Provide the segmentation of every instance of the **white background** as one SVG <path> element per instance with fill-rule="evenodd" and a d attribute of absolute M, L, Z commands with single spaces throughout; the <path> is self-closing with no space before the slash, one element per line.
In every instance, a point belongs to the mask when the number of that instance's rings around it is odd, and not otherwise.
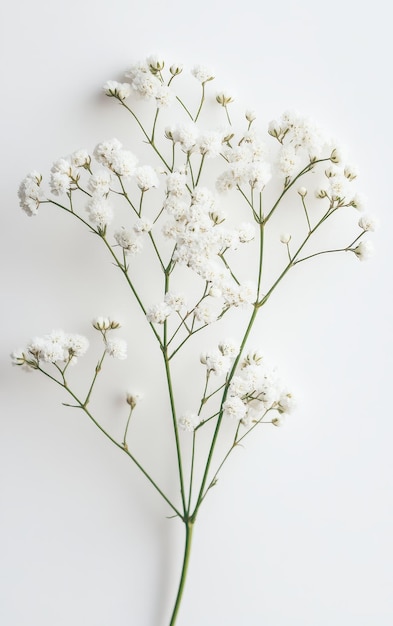
<path fill-rule="evenodd" d="M 130 64 L 157 50 L 170 60 L 213 65 L 222 85 L 235 89 L 239 99 L 256 109 L 262 125 L 292 106 L 317 119 L 348 146 L 362 173 L 358 186 L 368 197 L 370 211 L 379 215 L 381 227 L 374 237 L 376 256 L 364 265 L 346 255 L 292 276 L 266 309 L 266 324 L 258 337 L 299 393 L 299 407 L 283 429 L 264 428 L 234 456 L 201 511 L 196 530 L 188 580 L 178 626 L 334 626 L 390 626 L 393 621 L 393 584 L 392 500 L 393 484 L 391 392 L 392 363 L 391 242 L 391 24 L 386 3 L 280 1 L 258 5 L 202 0 L 198 3 L 113 0 L 101 5 L 92 1 L 55 3 L 18 1 L 1 10 L 2 72 L 1 263 L 0 574 L 0 624 L 7 626 L 166 626 L 180 570 L 183 530 L 142 477 L 82 416 L 60 406 L 65 397 L 39 376 L 25 374 L 10 366 L 9 353 L 35 336 L 59 327 L 88 335 L 91 317 L 114 310 L 128 317 L 117 278 L 87 235 L 47 208 L 30 220 L 19 210 L 16 191 L 20 181 L 32 168 L 47 173 L 54 159 L 122 132 L 130 133 L 114 104 L 102 96 L 99 88 L 108 79 L 119 79 Z M 166 465 L 163 427 L 158 426 L 141 437 L 143 452 L 153 468 L 160 467 L 162 485 L 173 491 L 173 465 Z M 112 364 L 112 391 L 120 397 L 128 378 L 123 369 L 129 367 L 139 387 L 144 387 L 138 364 L 132 360 Z"/>

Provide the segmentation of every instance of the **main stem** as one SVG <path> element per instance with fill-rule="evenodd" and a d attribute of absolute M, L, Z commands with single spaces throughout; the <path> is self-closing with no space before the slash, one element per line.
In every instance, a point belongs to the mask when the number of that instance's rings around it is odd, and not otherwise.
<path fill-rule="evenodd" d="M 177 594 L 171 618 L 168 626 L 173 626 L 175 625 L 183 594 L 188 568 L 190 555 L 194 521 L 190 520 L 185 520 L 185 533 L 186 531 L 185 541 L 183 561 L 179 585 Z"/>

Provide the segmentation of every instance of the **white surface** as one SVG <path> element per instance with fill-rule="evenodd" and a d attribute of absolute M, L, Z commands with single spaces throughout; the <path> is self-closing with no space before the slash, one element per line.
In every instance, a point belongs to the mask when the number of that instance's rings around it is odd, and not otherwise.
<path fill-rule="evenodd" d="M 36 375 L 24 376 L 9 364 L 8 352 L 56 326 L 84 334 L 93 315 L 125 307 L 112 268 L 96 269 L 100 253 L 77 229 L 48 211 L 30 221 L 19 209 L 15 190 L 26 173 L 35 168 L 47 173 L 54 159 L 127 130 L 113 103 L 98 96 L 106 79 L 119 79 L 129 64 L 158 49 L 168 59 L 213 65 L 222 86 L 229 86 L 267 122 L 292 106 L 315 118 L 347 144 L 361 171 L 361 186 L 383 225 L 374 238 L 378 254 L 366 265 L 347 257 L 291 278 L 266 309 L 269 353 L 300 392 L 299 408 L 284 429 L 263 429 L 231 459 L 218 485 L 208 497 L 197 524 L 188 580 L 178 626 L 333 626 L 390 626 L 393 620 L 392 577 L 393 474 L 390 393 L 392 371 L 391 234 L 392 221 L 390 184 L 392 91 L 391 86 L 391 35 L 387 4 L 380 0 L 364 7 L 355 2 L 282 2 L 260 7 L 203 0 L 199 4 L 112 1 L 99 7 L 95 2 L 48 3 L 40 0 L 34 3 L 18 2 L 2 9 L 2 99 L 2 290 L 0 487 L 0 623 L 5 626 L 166 626 L 179 574 L 183 536 L 180 523 L 164 518 L 169 513 L 139 474 L 80 416 L 61 407 L 59 394 Z M 144 439 L 144 454 L 153 465 L 165 459 L 159 429 Z M 121 395 L 126 379 L 121 361 L 113 365 L 114 392 Z M 172 466 L 162 471 L 161 481 L 171 490 Z M 130 364 L 135 377 L 139 367 Z"/>

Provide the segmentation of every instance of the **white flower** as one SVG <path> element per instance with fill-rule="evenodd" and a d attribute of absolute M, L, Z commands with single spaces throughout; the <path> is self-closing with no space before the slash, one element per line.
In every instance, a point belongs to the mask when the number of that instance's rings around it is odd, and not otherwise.
<path fill-rule="evenodd" d="M 184 430 L 189 432 L 193 432 L 198 424 L 200 423 L 200 419 L 196 413 L 192 413 L 191 411 L 187 411 L 182 415 L 178 421 L 180 428 Z"/>
<path fill-rule="evenodd" d="M 363 215 L 360 219 L 358 223 L 359 227 L 363 229 L 365 231 L 369 231 L 374 232 L 378 227 L 378 221 L 376 217 L 369 215 L 368 216 L 364 215 Z"/>
<path fill-rule="evenodd" d="M 73 171 L 71 162 L 67 159 L 61 158 L 59 159 L 53 163 L 51 170 L 52 173 L 57 173 L 64 174 L 71 177 Z"/>
<path fill-rule="evenodd" d="M 179 311 L 186 306 L 186 299 L 184 295 L 182 294 L 177 293 L 167 292 L 164 299 L 166 303 L 171 309 L 175 311 Z"/>
<path fill-rule="evenodd" d="M 255 237 L 255 228 L 253 224 L 249 223 L 241 223 L 238 229 L 238 237 L 240 242 L 242 243 L 246 243 L 252 241 Z"/>
<path fill-rule="evenodd" d="M 350 204 L 355 208 L 360 211 L 364 210 L 367 204 L 367 200 L 364 194 L 356 193 L 352 198 Z"/>
<path fill-rule="evenodd" d="M 174 92 L 166 85 L 161 85 L 157 88 L 155 96 L 156 100 L 156 104 L 158 108 L 165 108 L 170 106 L 173 102 L 175 98 Z"/>
<path fill-rule="evenodd" d="M 238 353 L 240 348 L 239 343 L 232 339 L 224 339 L 226 340 L 221 340 L 218 345 L 218 347 L 220 351 L 223 355 L 228 357 L 232 359 L 236 357 Z"/>
<path fill-rule="evenodd" d="M 83 356 L 86 352 L 89 346 L 88 340 L 83 336 L 76 334 L 69 334 L 65 336 L 64 346 L 68 349 L 70 356 L 77 357 Z"/>
<path fill-rule="evenodd" d="M 153 167 L 147 165 L 136 168 L 135 172 L 135 176 L 136 182 L 138 186 L 142 191 L 146 191 L 151 188 L 159 186 L 159 180 L 156 172 Z"/>
<path fill-rule="evenodd" d="M 109 164 L 110 169 L 115 172 L 118 176 L 122 176 L 128 178 L 134 175 L 136 166 L 138 161 L 137 157 L 129 151 L 125 150 L 120 150 L 116 152 L 113 152 L 111 156 L 111 160 Z"/>
<path fill-rule="evenodd" d="M 112 175 L 108 170 L 101 168 L 96 173 L 89 177 L 88 182 L 88 189 L 95 194 L 107 195 L 109 193 Z"/>
<path fill-rule="evenodd" d="M 54 363 L 61 361 L 66 362 L 76 362 L 77 357 L 84 355 L 88 349 L 89 343 L 87 339 L 81 335 L 71 334 L 67 334 L 60 330 L 54 330 L 46 336 L 33 339 L 27 347 L 27 351 L 39 361 Z M 21 358 L 25 359 L 24 355 L 17 357 L 17 364 L 22 364 Z"/>
<path fill-rule="evenodd" d="M 50 180 L 50 187 L 53 194 L 57 195 L 61 195 L 67 193 L 70 189 L 71 185 L 71 181 L 70 177 L 66 174 L 58 172 L 52 172 Z"/>
<path fill-rule="evenodd" d="M 149 55 L 146 60 L 147 64 L 151 71 L 155 72 L 159 72 L 160 71 L 164 68 L 165 64 L 164 60 L 160 54 L 155 53 L 150 55 Z"/>
<path fill-rule="evenodd" d="M 247 168 L 247 173 L 248 181 L 251 187 L 257 191 L 261 191 L 266 185 L 270 180 L 272 176 L 270 164 L 266 162 L 258 161 L 250 164 Z"/>
<path fill-rule="evenodd" d="M 149 323 L 156 323 L 163 324 L 172 312 L 172 308 L 165 302 L 161 302 L 149 308 L 146 313 L 146 317 Z"/>
<path fill-rule="evenodd" d="M 284 415 L 280 415 L 272 418 L 271 422 L 274 426 L 279 427 L 283 426 L 284 422 Z"/>
<path fill-rule="evenodd" d="M 112 221 L 113 217 L 113 211 L 111 206 L 104 197 L 100 196 L 93 196 L 89 202 L 86 208 L 90 221 L 99 228 L 103 229 Z"/>
<path fill-rule="evenodd" d="M 120 83 L 112 80 L 108 80 L 103 87 L 103 88 L 106 95 L 116 97 L 123 101 L 129 97 L 131 93 L 131 87 L 129 83 Z"/>
<path fill-rule="evenodd" d="M 349 179 L 351 181 L 355 179 L 358 175 L 358 167 L 354 165 L 346 165 L 344 169 L 344 173 L 345 177 Z"/>
<path fill-rule="evenodd" d="M 119 321 L 106 317 L 100 316 L 93 319 L 92 322 L 93 327 L 98 330 L 103 331 L 111 330 L 119 328 L 121 325 Z"/>
<path fill-rule="evenodd" d="M 362 261 L 367 260 L 373 255 L 374 251 L 374 247 L 372 242 L 370 241 L 363 241 L 359 243 L 357 247 L 353 249 L 353 251 L 359 260 Z"/>
<path fill-rule="evenodd" d="M 298 156 L 295 148 L 291 145 L 282 147 L 282 149 L 279 158 L 279 162 L 278 166 L 281 173 L 286 177 L 290 177 L 293 175 L 296 168 L 298 164 Z"/>
<path fill-rule="evenodd" d="M 187 177 L 183 172 L 175 171 L 167 175 L 166 182 L 167 192 L 174 196 L 179 197 L 183 195 L 186 191 Z"/>
<path fill-rule="evenodd" d="M 75 151 L 71 156 L 71 162 L 72 166 L 77 167 L 87 167 L 89 166 L 91 162 L 91 158 L 89 154 L 86 150 L 82 149 Z"/>
<path fill-rule="evenodd" d="M 280 242 L 284 244 L 288 244 L 291 239 L 291 235 L 288 233 L 283 233 L 280 237 Z"/>
<path fill-rule="evenodd" d="M 212 372 L 218 376 L 228 373 L 231 365 L 231 359 L 220 351 L 218 350 L 204 353 L 201 355 L 200 359 L 203 364 L 205 364 L 208 372 Z"/>
<path fill-rule="evenodd" d="M 201 65 L 196 65 L 192 68 L 191 73 L 197 80 L 203 84 L 208 81 L 213 80 L 214 76 L 214 71 L 211 69 L 205 66 Z"/>
<path fill-rule="evenodd" d="M 252 122 L 256 119 L 256 114 L 254 110 L 247 110 L 245 113 L 246 120 L 251 123 Z"/>
<path fill-rule="evenodd" d="M 217 320 L 217 313 L 210 307 L 207 304 L 201 303 L 194 310 L 194 314 L 196 319 L 200 322 L 204 324 L 210 324 Z"/>
<path fill-rule="evenodd" d="M 175 63 L 170 66 L 170 73 L 174 76 L 178 75 L 179 74 L 183 71 L 183 65 L 179 63 Z"/>
<path fill-rule="evenodd" d="M 176 125 L 172 130 L 172 135 L 174 143 L 179 143 L 181 147 L 184 152 L 189 152 L 193 149 L 197 142 L 199 133 L 199 130 L 196 124 L 192 122 L 188 122 L 190 123 L 185 123 Z"/>
<path fill-rule="evenodd" d="M 223 413 L 225 417 L 229 417 L 238 420 L 242 420 L 246 417 L 247 411 L 247 407 L 244 403 L 240 398 L 236 396 L 232 396 L 225 401 L 223 405 Z"/>
<path fill-rule="evenodd" d="M 146 218 L 141 218 L 133 225 L 133 229 L 136 234 L 141 234 L 150 232 L 153 226 L 153 222 L 150 219 Z"/>
<path fill-rule="evenodd" d="M 106 352 L 111 356 L 116 359 L 123 360 L 127 358 L 127 344 L 125 340 L 117 338 L 106 340 Z"/>
<path fill-rule="evenodd" d="M 292 412 L 296 404 L 292 394 L 287 391 L 282 391 L 278 400 L 278 410 L 280 414 L 288 414 Z"/>
<path fill-rule="evenodd" d="M 143 242 L 141 236 L 132 231 L 128 231 L 123 228 L 122 229 L 114 233 L 114 237 L 118 245 L 122 247 L 126 254 L 133 256 L 137 254 L 142 250 L 143 246 Z"/>
<path fill-rule="evenodd" d="M 223 91 L 216 94 L 216 100 L 220 105 L 224 107 L 233 102 L 234 101 L 234 97 L 228 92 Z"/>
<path fill-rule="evenodd" d="M 127 393 L 126 396 L 126 402 L 133 410 L 139 401 L 139 400 L 143 399 L 143 394 L 139 392 L 133 392 L 131 393 Z"/>
<path fill-rule="evenodd" d="M 120 141 L 115 138 L 102 142 L 97 145 L 94 150 L 94 156 L 96 160 L 106 166 L 110 167 L 114 155 L 122 149 L 122 145 Z"/>
<path fill-rule="evenodd" d="M 29 217 L 37 214 L 40 202 L 43 201 L 44 197 L 40 188 L 42 177 L 37 171 L 33 171 L 24 178 L 20 184 L 18 191 L 18 195 L 21 207 Z"/>
<path fill-rule="evenodd" d="M 140 71 L 135 74 L 131 82 L 133 88 L 141 98 L 146 99 L 156 98 L 161 87 L 161 83 L 159 79 L 151 74 L 144 71 Z"/>
<path fill-rule="evenodd" d="M 201 154 L 211 158 L 218 157 L 222 149 L 223 137 L 223 133 L 216 131 L 204 131 L 198 138 L 198 147 Z"/>
<path fill-rule="evenodd" d="M 250 377 L 242 375 L 233 376 L 229 386 L 229 391 L 231 396 L 243 397 L 244 396 L 252 391 L 254 387 L 254 381 Z"/>

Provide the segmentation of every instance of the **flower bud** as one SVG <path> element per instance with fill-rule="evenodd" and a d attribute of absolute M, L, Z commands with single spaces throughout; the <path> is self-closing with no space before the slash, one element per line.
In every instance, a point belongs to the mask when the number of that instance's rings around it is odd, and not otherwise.
<path fill-rule="evenodd" d="M 216 101 L 221 105 L 224 107 L 228 105 L 229 103 L 233 102 L 233 97 L 228 94 L 224 92 L 221 92 L 216 95 Z"/>
<path fill-rule="evenodd" d="M 134 409 L 137 403 L 144 396 L 140 393 L 136 392 L 132 393 L 128 393 L 126 396 L 126 400 L 127 404 L 132 408 L 130 409 Z"/>
<path fill-rule="evenodd" d="M 254 111 L 250 110 L 247 110 L 245 113 L 246 120 L 251 123 L 252 122 L 256 119 L 256 115 Z"/>
<path fill-rule="evenodd" d="M 183 66 L 180 64 L 172 64 L 170 67 L 170 72 L 172 75 L 173 76 L 179 75 L 183 70 Z"/>

